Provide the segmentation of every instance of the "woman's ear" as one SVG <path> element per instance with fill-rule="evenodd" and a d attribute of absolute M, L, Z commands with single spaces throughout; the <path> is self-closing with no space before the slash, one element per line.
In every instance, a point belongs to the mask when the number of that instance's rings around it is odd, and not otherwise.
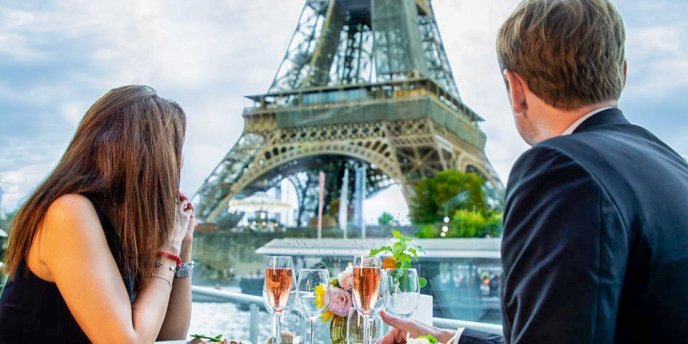
<path fill-rule="evenodd" d="M 504 79 L 506 79 L 508 96 L 512 106 L 512 110 L 515 114 L 522 113 L 527 109 L 527 104 L 526 100 L 525 91 L 526 86 L 524 81 L 519 75 L 512 71 L 505 69 L 503 72 Z"/>

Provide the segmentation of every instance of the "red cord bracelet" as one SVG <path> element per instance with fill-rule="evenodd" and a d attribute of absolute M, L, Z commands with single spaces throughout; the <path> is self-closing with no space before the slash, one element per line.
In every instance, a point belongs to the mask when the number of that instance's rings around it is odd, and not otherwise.
<path fill-rule="evenodd" d="M 157 253 L 161 256 L 163 256 L 173 260 L 176 262 L 176 266 L 180 266 L 182 263 L 182 261 L 180 257 L 171 253 L 166 251 L 161 250 Z"/>

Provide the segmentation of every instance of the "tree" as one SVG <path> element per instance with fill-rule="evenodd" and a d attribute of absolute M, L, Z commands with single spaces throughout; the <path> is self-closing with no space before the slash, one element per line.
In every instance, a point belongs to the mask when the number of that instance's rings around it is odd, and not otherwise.
<path fill-rule="evenodd" d="M 416 231 L 415 236 L 418 238 L 437 238 L 439 235 L 439 230 L 432 224 L 424 224 L 426 225 L 421 225 L 417 232 Z"/>
<path fill-rule="evenodd" d="M 492 212 L 485 214 L 476 211 L 458 210 L 453 214 L 451 225 L 447 237 L 473 238 L 496 237 L 500 237 L 502 230 L 502 217 L 500 213 Z"/>
<path fill-rule="evenodd" d="M 448 230 L 444 237 L 441 236 L 441 226 L 444 224 L 422 224 L 414 235 L 419 238 L 477 238 L 500 237 L 502 232 L 502 217 L 501 213 L 492 211 L 485 214 L 478 211 L 458 210 L 452 216 L 451 221 L 448 225 Z"/>
<path fill-rule="evenodd" d="M 426 224 L 439 222 L 446 216 L 451 216 L 458 210 L 474 210 L 483 213 L 487 213 L 491 210 L 488 205 L 484 187 L 485 181 L 477 174 L 452 170 L 439 172 L 435 177 L 423 179 L 414 186 L 415 194 L 411 197 L 410 212 L 411 219 L 414 224 Z"/>
<path fill-rule="evenodd" d="M 378 224 L 382 226 L 385 226 L 392 225 L 396 222 L 394 216 L 387 212 L 383 212 L 378 218 Z"/>
<path fill-rule="evenodd" d="M 11 223 L 15 216 L 17 211 L 13 211 L 13 212 L 6 213 L 4 217 L 0 217 L 0 229 L 4 230 L 5 232 L 9 232 L 9 228 Z"/>

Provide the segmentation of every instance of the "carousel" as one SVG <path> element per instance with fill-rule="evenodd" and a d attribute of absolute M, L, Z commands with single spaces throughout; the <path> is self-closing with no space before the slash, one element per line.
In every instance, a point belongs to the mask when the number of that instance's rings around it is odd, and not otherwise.
<path fill-rule="evenodd" d="M 286 223 L 294 207 L 287 202 L 271 197 L 266 193 L 262 192 L 243 199 L 230 201 L 228 209 L 230 213 L 243 213 L 244 215 L 238 225 L 238 229 L 246 231 L 261 232 L 278 232 L 286 230 L 284 224 Z"/>

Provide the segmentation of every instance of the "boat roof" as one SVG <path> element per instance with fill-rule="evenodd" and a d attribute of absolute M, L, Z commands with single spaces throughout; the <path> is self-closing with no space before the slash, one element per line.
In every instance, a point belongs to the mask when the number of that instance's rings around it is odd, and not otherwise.
<path fill-rule="evenodd" d="M 334 257 L 367 255 L 371 249 L 394 244 L 394 239 L 311 239 L 289 238 L 287 239 L 274 239 L 265 245 L 256 250 L 256 253 L 266 255 L 305 256 L 327 256 Z M 501 239 L 497 238 L 479 239 L 414 239 L 414 243 L 423 248 L 424 252 L 418 254 L 423 258 L 492 258 L 497 259 L 501 258 L 500 251 Z"/>

